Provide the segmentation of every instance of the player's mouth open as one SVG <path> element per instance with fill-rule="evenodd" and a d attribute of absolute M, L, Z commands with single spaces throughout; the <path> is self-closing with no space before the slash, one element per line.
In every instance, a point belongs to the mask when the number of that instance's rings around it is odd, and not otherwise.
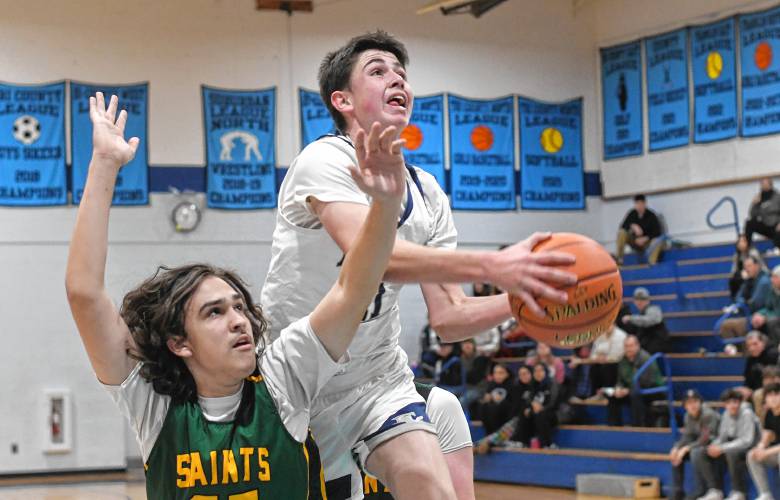
<path fill-rule="evenodd" d="M 250 336 L 246 334 L 242 334 L 233 346 L 233 348 L 244 350 L 253 348 L 252 342 Z"/>
<path fill-rule="evenodd" d="M 392 96 L 388 99 L 387 104 L 395 107 L 399 107 L 406 110 L 406 104 L 407 100 L 405 95 L 401 94 L 397 94 Z"/>

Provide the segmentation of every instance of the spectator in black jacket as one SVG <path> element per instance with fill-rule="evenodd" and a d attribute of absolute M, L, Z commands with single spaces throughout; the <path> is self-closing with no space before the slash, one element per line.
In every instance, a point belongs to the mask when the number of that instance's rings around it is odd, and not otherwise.
<path fill-rule="evenodd" d="M 659 219 L 655 213 L 646 207 L 646 199 L 643 194 L 639 194 L 634 197 L 634 209 L 628 212 L 621 224 L 617 237 L 617 247 L 616 256 L 618 264 L 622 264 L 626 244 L 639 253 L 649 252 L 648 263 L 652 264 L 656 263 L 663 249 L 663 243 L 661 237 L 663 232 Z"/>
<path fill-rule="evenodd" d="M 768 338 L 763 333 L 754 330 L 748 333 L 745 342 L 746 355 L 746 360 L 744 372 L 744 386 L 738 388 L 744 396 L 746 400 L 750 400 L 753 392 L 762 387 L 763 368 L 772 365 L 777 365 L 778 359 L 778 353 L 777 348 L 768 344 Z"/>
<path fill-rule="evenodd" d="M 780 249 L 780 193 L 773 189 L 772 178 L 761 178 L 760 185 L 760 192 L 753 198 L 749 211 L 749 217 L 746 222 L 745 228 L 745 232 L 748 245 L 752 244 L 753 233 L 758 233 L 773 241 L 776 249 Z"/>
<path fill-rule="evenodd" d="M 490 358 L 477 353 L 475 343 L 473 339 L 460 342 L 461 354 L 461 362 L 464 368 L 466 380 L 466 390 L 459 398 L 464 411 L 469 411 L 472 404 L 481 399 L 485 393 L 488 384 L 487 379 Z"/>
<path fill-rule="evenodd" d="M 475 409 L 482 421 L 486 434 L 490 434 L 494 432 L 511 418 L 511 413 L 514 407 L 513 391 L 513 383 L 508 369 L 503 364 L 497 363 L 493 366 L 492 373 L 492 379 L 487 386 L 485 394 Z"/>
<path fill-rule="evenodd" d="M 541 446 L 545 448 L 552 446 L 552 434 L 557 422 L 556 412 L 559 401 L 558 392 L 560 387 L 549 374 L 548 369 L 544 364 L 538 364 L 533 367 L 533 398 L 529 407 L 520 414 L 520 420 L 516 433 L 516 440 L 528 444 L 533 436 L 537 437 Z"/>
<path fill-rule="evenodd" d="M 623 329 L 628 333 L 637 336 L 643 349 L 651 354 L 668 351 L 669 332 L 665 324 L 661 308 L 657 305 L 651 304 L 649 292 L 646 288 L 640 287 L 634 289 L 633 298 L 638 313 L 622 316 Z"/>

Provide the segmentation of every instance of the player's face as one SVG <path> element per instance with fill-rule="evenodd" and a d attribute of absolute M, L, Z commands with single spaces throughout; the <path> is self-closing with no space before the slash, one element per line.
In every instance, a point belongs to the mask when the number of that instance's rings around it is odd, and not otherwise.
<path fill-rule="evenodd" d="M 368 130 L 374 122 L 378 122 L 384 127 L 395 125 L 399 132 L 407 125 L 411 116 L 414 94 L 406 79 L 406 72 L 395 55 L 389 52 L 372 49 L 360 54 L 352 70 L 349 89 L 345 93 L 349 96 L 353 115 L 363 129 Z"/>
<path fill-rule="evenodd" d="M 185 318 L 186 341 L 189 351 L 184 358 L 198 385 L 200 391 L 202 384 L 198 376 L 208 378 L 208 383 L 235 383 L 250 375 L 254 371 L 256 364 L 255 348 L 251 325 L 246 315 L 246 306 L 241 295 L 222 279 L 212 276 L 203 280 L 188 303 Z"/>

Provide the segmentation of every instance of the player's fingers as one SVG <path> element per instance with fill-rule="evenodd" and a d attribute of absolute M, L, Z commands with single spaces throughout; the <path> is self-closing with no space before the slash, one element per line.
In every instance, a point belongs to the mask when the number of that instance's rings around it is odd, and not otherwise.
<path fill-rule="evenodd" d="M 536 263 L 546 265 L 558 266 L 571 265 L 576 262 L 576 257 L 570 253 L 558 251 L 544 251 L 542 252 L 538 252 L 533 254 Z"/>
<path fill-rule="evenodd" d="M 394 141 L 393 141 L 390 148 L 391 153 L 394 155 L 400 154 L 401 150 L 406 143 L 406 139 L 398 139 Z"/>
<path fill-rule="evenodd" d="M 113 122 L 116 117 L 116 112 L 118 105 L 118 98 L 116 95 L 112 95 L 110 99 L 108 108 L 106 112 L 107 118 Z"/>
<path fill-rule="evenodd" d="M 524 306 L 531 310 L 532 313 L 540 317 L 546 316 L 543 310 L 535 300 L 532 295 L 525 291 L 521 291 L 515 294 L 523 301 Z"/>
<path fill-rule="evenodd" d="M 380 135 L 379 140 L 381 150 L 384 151 L 389 152 L 396 133 L 397 129 L 396 127 L 391 125 L 383 130 Z"/>
<path fill-rule="evenodd" d="M 134 156 L 136 152 L 140 143 L 140 139 L 137 137 L 133 137 L 128 140 L 128 144 L 133 152 Z"/>
<path fill-rule="evenodd" d="M 117 119 L 116 124 L 122 134 L 124 131 L 127 120 L 127 114 L 126 110 L 121 110 Z"/>
<path fill-rule="evenodd" d="M 105 101 L 104 96 L 102 92 L 97 92 L 96 95 L 96 104 L 98 113 L 103 114 L 105 113 Z"/>
<path fill-rule="evenodd" d="M 380 148 L 379 139 L 381 130 L 381 126 L 378 122 L 374 122 L 371 127 L 367 143 L 368 141 L 367 148 L 369 153 L 377 152 Z"/>
<path fill-rule="evenodd" d="M 574 285 L 577 281 L 577 275 L 574 273 L 565 271 L 548 266 L 538 265 L 531 268 L 528 273 L 531 276 L 543 282 L 555 285 Z"/>
<path fill-rule="evenodd" d="M 526 239 L 521 243 L 529 249 L 533 249 L 537 245 L 542 242 L 550 238 L 552 234 L 551 232 L 536 232 Z"/>
<path fill-rule="evenodd" d="M 531 275 L 527 275 L 522 283 L 524 286 L 526 291 L 536 298 L 542 297 L 559 303 L 564 303 L 568 300 L 568 296 L 565 292 L 547 284 Z"/>
<path fill-rule="evenodd" d="M 96 100 L 94 96 L 90 96 L 89 99 L 89 113 L 91 117 L 96 113 Z"/>

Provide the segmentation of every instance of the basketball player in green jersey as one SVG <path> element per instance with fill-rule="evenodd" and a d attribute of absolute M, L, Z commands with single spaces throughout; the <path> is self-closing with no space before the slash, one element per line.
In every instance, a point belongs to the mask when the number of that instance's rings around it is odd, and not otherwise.
<path fill-rule="evenodd" d="M 372 159 L 372 168 L 353 168 L 354 181 L 373 199 L 368 218 L 345 259 L 337 282 L 310 314 L 288 326 L 274 344 L 255 352 L 267 323 L 242 281 L 234 273 L 201 263 L 161 270 L 125 296 L 121 309 L 115 307 L 104 285 L 109 213 L 118 170 L 133 158 L 140 140 L 123 138 L 127 112 L 116 114 L 119 100 L 113 95 L 107 109 L 101 92 L 90 100 L 90 115 L 93 125 L 93 156 L 71 243 L 65 283 L 70 307 L 95 373 L 130 422 L 139 443 L 145 463 L 148 498 L 153 499 L 249 500 L 254 499 L 316 499 L 325 497 L 324 480 L 317 449 L 308 431 L 310 405 L 321 387 L 343 366 L 349 345 L 383 275 L 393 246 L 400 201 L 405 191 L 405 168 L 394 126 L 381 131 L 376 123 L 368 134 L 362 132 L 355 146 L 362 159 Z"/>

